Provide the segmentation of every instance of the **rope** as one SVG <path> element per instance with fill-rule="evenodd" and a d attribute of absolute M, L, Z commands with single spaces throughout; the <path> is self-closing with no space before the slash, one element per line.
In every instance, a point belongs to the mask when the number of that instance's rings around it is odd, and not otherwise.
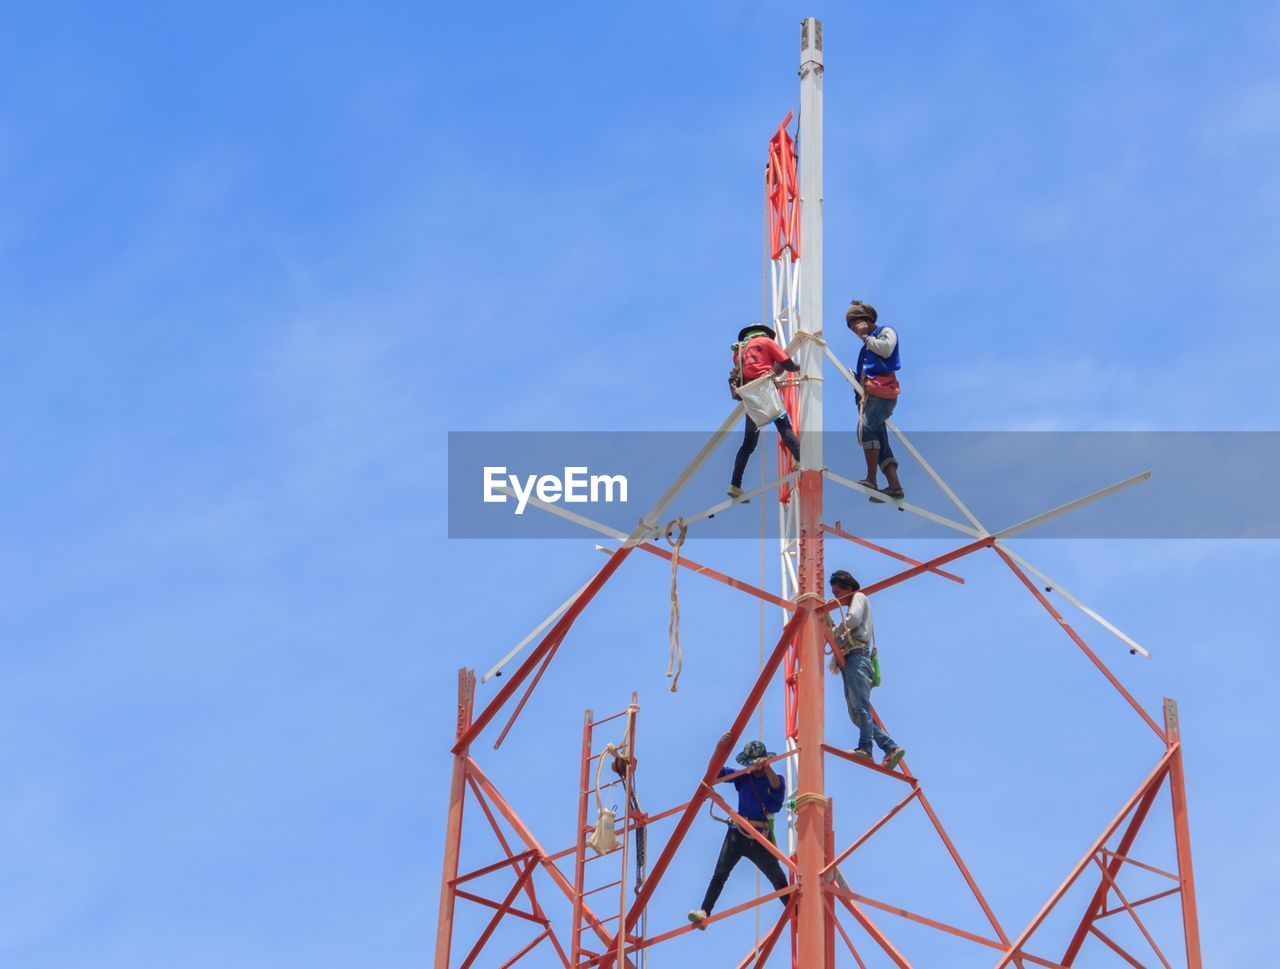
<path fill-rule="evenodd" d="M 634 893 L 638 895 L 642 889 L 646 877 L 647 857 L 647 820 L 641 808 L 636 787 L 636 761 L 630 754 L 632 735 L 630 729 L 621 746 L 606 745 L 605 753 L 611 748 L 615 751 L 612 769 L 623 782 L 630 815 L 637 821 L 634 830 L 635 871 Z M 642 941 L 647 937 L 648 921 L 648 909 L 642 911 L 638 925 L 639 937 Z M 640 969 L 647 967 L 647 948 L 641 948 L 639 959 Z M 628 712 L 640 710 L 639 704 L 632 703 L 628 707 Z M 602 752 L 601 763 L 605 759 Z"/>
<path fill-rule="evenodd" d="M 824 348 L 827 345 L 823 335 L 823 331 L 812 332 L 803 330 L 798 330 L 793 337 L 793 342 L 804 343 L 807 339 Z"/>
<path fill-rule="evenodd" d="M 825 807 L 829 803 L 829 798 L 822 794 L 811 792 L 796 794 L 793 800 L 794 809 L 798 809 L 806 804 L 813 803 L 819 804 Z"/>
<path fill-rule="evenodd" d="M 682 518 L 674 520 L 667 525 L 665 532 L 666 539 L 672 545 L 670 595 L 669 639 L 669 658 L 666 676 L 672 679 L 670 692 L 678 692 L 678 681 L 682 668 L 683 658 L 679 632 L 680 610 L 677 583 L 680 553 L 688 532 L 688 527 Z M 672 539 L 672 529 L 677 530 L 676 538 Z"/>

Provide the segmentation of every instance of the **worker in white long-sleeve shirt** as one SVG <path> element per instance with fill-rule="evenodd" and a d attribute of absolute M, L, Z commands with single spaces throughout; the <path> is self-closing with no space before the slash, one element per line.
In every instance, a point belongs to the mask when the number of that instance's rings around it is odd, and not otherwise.
<path fill-rule="evenodd" d="M 830 585 L 833 597 L 837 600 L 841 621 L 833 624 L 833 637 L 843 656 L 843 668 L 834 654 L 831 661 L 831 670 L 842 674 L 845 696 L 851 720 L 859 729 L 859 740 L 855 755 L 873 760 L 873 741 L 884 753 L 883 766 L 894 769 L 906 753 L 875 721 L 871 711 L 871 694 L 875 677 L 875 642 L 874 623 L 868 597 L 860 591 L 859 583 L 848 571 L 839 570 L 831 574 Z"/>
<path fill-rule="evenodd" d="M 849 328 L 863 343 L 858 357 L 855 376 L 863 391 L 859 408 L 858 439 L 864 451 L 866 463 L 866 476 L 860 483 L 874 490 L 880 490 L 876 482 L 877 466 L 884 471 L 887 481 L 884 494 L 897 500 L 905 496 L 898 477 L 898 463 L 890 445 L 887 422 L 895 408 L 900 389 L 897 374 L 901 366 L 898 335 L 893 328 L 877 324 L 878 314 L 874 307 L 864 301 L 854 300 L 846 312 L 846 322 Z M 881 503 L 881 499 L 870 497 L 871 501 Z"/>

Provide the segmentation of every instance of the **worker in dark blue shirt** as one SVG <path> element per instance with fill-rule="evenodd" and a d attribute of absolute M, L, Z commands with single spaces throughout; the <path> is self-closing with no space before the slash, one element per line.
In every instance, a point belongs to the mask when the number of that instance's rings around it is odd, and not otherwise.
<path fill-rule="evenodd" d="M 781 808 L 786 795 L 786 784 L 767 761 L 775 755 L 767 750 L 762 742 L 754 740 L 747 743 L 735 760 L 744 767 L 755 767 L 731 780 L 738 792 L 738 813 L 761 834 L 775 844 L 772 818 Z M 788 880 L 778 859 L 749 835 L 740 830 L 736 823 L 730 823 L 713 874 L 701 907 L 689 913 L 689 921 L 702 930 L 730 874 L 741 858 L 746 857 L 765 875 L 776 891 L 787 887 Z M 723 778 L 739 772 L 724 766 L 718 777 Z M 726 733 L 720 742 L 727 745 L 732 738 Z M 780 899 L 785 907 L 786 897 Z"/>

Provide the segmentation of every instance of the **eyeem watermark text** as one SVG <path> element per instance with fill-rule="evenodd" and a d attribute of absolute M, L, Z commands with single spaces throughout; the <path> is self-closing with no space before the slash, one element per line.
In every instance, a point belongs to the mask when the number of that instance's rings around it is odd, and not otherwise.
<path fill-rule="evenodd" d="M 516 501 L 515 515 L 523 515 L 531 496 L 544 503 L 603 503 L 628 502 L 628 483 L 626 475 L 591 474 L 586 466 L 566 466 L 562 477 L 553 474 L 525 475 L 509 474 L 506 466 L 484 466 L 484 503 L 505 503 L 513 495 Z"/>

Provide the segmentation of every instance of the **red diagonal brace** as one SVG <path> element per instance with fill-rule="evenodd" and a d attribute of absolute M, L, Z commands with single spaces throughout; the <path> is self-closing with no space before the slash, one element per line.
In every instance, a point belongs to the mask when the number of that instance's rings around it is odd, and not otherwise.
<path fill-rule="evenodd" d="M 725 741 L 717 744 L 707 768 L 694 793 L 628 912 L 627 916 L 619 930 L 621 934 L 629 933 L 644 910 L 670 864 L 675 853 L 691 826 L 707 795 L 704 784 L 714 783 L 729 754 L 748 724 L 755 709 L 776 672 L 804 617 L 804 612 L 798 612 L 788 621 L 772 653 L 766 662 L 732 726 Z M 611 943 L 611 947 L 616 947 L 616 937 Z M 611 964 L 606 962 L 605 969 Z"/>
<path fill-rule="evenodd" d="M 926 564 L 917 560 L 844 531 L 841 526 L 841 522 L 837 521 L 834 525 L 823 524 L 822 529 L 829 533 L 910 565 L 916 566 Z M 964 584 L 965 580 L 961 577 L 936 567 L 930 567 L 928 571 L 960 584 Z"/>
<path fill-rule="evenodd" d="M 1002 969 L 1024 945 L 1074 883 L 1096 853 L 1120 826 L 1131 810 L 1162 782 L 1175 749 L 1167 750 L 1155 767 L 1091 846 L 1060 886 L 1049 898 L 1039 912 L 1008 949 L 1002 959 L 995 965 L 994 969 Z"/>
<path fill-rule="evenodd" d="M 774 948 L 785 926 L 793 916 L 798 896 L 794 894 L 788 898 L 783 912 L 771 930 L 748 954 L 738 965 L 737 969 L 744 969 L 749 964 L 757 969 L 763 966 Z"/>
<path fill-rule="evenodd" d="M 572 604 L 546 634 L 539 644 L 503 686 L 494 698 L 474 720 L 452 749 L 453 754 L 460 753 L 493 718 L 547 654 L 563 637 L 586 606 L 614 573 L 631 551 L 631 547 L 623 546 L 614 551 L 606 563 Z"/>
<path fill-rule="evenodd" d="M 792 612 L 796 609 L 795 603 L 702 564 L 687 558 L 682 551 L 677 565 L 744 592 L 757 598 Z M 649 543 L 643 543 L 636 547 L 640 549 L 670 561 L 673 556 L 670 551 Z"/>
<path fill-rule="evenodd" d="M 1163 741 L 1167 743 L 1168 739 L 1165 734 L 1150 715 L 1136 700 L 1095 653 L 1088 646 L 1049 601 L 1040 590 L 1008 555 L 998 546 L 993 546 L 996 552 L 1033 595 L 1091 661 L 1103 674 L 1111 684 L 1157 735 Z"/>

